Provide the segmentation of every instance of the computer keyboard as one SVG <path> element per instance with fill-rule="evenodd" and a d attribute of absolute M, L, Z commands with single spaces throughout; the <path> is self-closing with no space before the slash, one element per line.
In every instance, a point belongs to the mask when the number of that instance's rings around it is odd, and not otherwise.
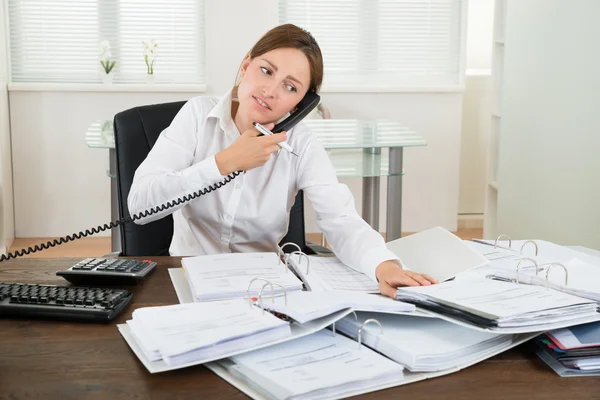
<path fill-rule="evenodd" d="M 156 262 L 148 260 L 113 259 L 95 258 L 88 258 L 79 262 L 70 268 L 66 270 L 57 271 L 56 274 L 75 284 L 85 284 L 89 286 L 109 284 L 116 285 L 133 285 L 144 279 L 156 266 Z"/>
<path fill-rule="evenodd" d="M 51 319 L 92 322 L 107 322 L 115 318 L 132 300 L 132 293 L 122 289 L 94 288 L 15 283 L 0 283 L 0 318 L 10 317 Z"/>

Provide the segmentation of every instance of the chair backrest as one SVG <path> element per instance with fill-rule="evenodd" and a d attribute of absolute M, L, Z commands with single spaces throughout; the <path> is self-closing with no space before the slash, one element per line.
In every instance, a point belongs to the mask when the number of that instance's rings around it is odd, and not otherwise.
<path fill-rule="evenodd" d="M 117 176 L 118 205 L 120 218 L 130 215 L 127 204 L 127 200 L 136 170 L 145 158 L 163 130 L 168 127 L 186 101 L 136 107 L 116 114 L 114 120 L 114 130 L 117 166 L 116 170 Z M 169 215 L 161 219 L 145 225 L 139 225 L 131 223 L 120 226 L 121 234 L 121 256 L 152 256 L 169 255 L 169 249 L 173 234 L 173 217 Z M 303 250 L 307 250 L 305 236 L 303 192 L 299 191 L 291 210 L 288 231 L 280 243 L 294 242 Z M 285 251 L 292 251 L 292 248 L 286 248 Z"/>

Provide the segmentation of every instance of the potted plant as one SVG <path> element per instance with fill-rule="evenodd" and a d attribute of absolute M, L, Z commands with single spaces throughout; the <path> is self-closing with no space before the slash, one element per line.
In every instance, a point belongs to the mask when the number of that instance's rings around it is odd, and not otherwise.
<path fill-rule="evenodd" d="M 111 59 L 112 55 L 110 49 L 110 44 L 108 40 L 104 40 L 100 42 L 100 63 L 104 71 L 104 74 L 102 74 L 102 79 L 104 83 L 112 83 L 113 77 L 114 74 L 111 73 L 116 65 L 116 61 Z"/>
<path fill-rule="evenodd" d="M 157 56 L 156 51 L 158 44 L 154 39 L 151 39 L 147 41 L 142 41 L 144 48 L 144 59 L 146 64 L 147 70 L 146 78 L 148 82 L 154 82 L 154 65 Z"/>

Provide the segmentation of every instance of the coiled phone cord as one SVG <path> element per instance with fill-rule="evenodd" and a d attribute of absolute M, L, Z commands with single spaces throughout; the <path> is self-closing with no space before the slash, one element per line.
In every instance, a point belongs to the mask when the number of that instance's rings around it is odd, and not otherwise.
<path fill-rule="evenodd" d="M 94 228 L 76 233 L 37 245 L 25 249 L 19 250 L 13 253 L 3 254 L 0 257 L 0 262 L 19 257 L 35 252 L 53 247 L 78 239 L 111 229 L 149 216 L 187 202 L 207 194 L 220 188 L 230 182 L 236 177 L 240 175 L 243 171 L 237 171 L 227 176 L 223 181 L 214 184 L 206 188 L 185 196 L 166 203 L 151 209 L 143 211 L 135 215 L 124 217 L 108 224 L 100 225 Z"/>

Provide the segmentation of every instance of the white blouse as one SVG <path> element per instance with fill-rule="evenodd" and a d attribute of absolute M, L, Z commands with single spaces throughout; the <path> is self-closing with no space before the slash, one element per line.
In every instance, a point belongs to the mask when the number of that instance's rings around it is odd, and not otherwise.
<path fill-rule="evenodd" d="M 182 205 L 174 207 L 135 222 L 145 224 L 173 213 L 174 233 L 169 253 L 174 256 L 189 256 L 236 252 L 259 252 L 276 251 L 278 244 L 287 232 L 290 211 L 298 190 L 302 189 L 312 204 L 317 214 L 317 224 L 327 238 L 335 255 L 348 266 L 365 273 L 376 282 L 375 269 L 382 261 L 399 259 L 386 248 L 383 238 L 362 219 L 356 211 L 353 197 L 347 186 L 338 182 L 335 172 L 326 152 L 314 134 L 304 124 L 299 123 L 287 133 L 287 141 L 300 156 L 295 156 L 284 150 L 273 153 L 265 165 L 243 173 L 221 188 Z M 185 104 L 168 127 L 161 134 L 149 154 L 136 171 L 128 199 L 129 209 L 132 215 L 195 192 L 223 180 L 215 161 L 215 154 L 232 144 L 241 135 L 231 117 L 231 90 L 222 99 L 206 96 L 195 97 Z"/>

